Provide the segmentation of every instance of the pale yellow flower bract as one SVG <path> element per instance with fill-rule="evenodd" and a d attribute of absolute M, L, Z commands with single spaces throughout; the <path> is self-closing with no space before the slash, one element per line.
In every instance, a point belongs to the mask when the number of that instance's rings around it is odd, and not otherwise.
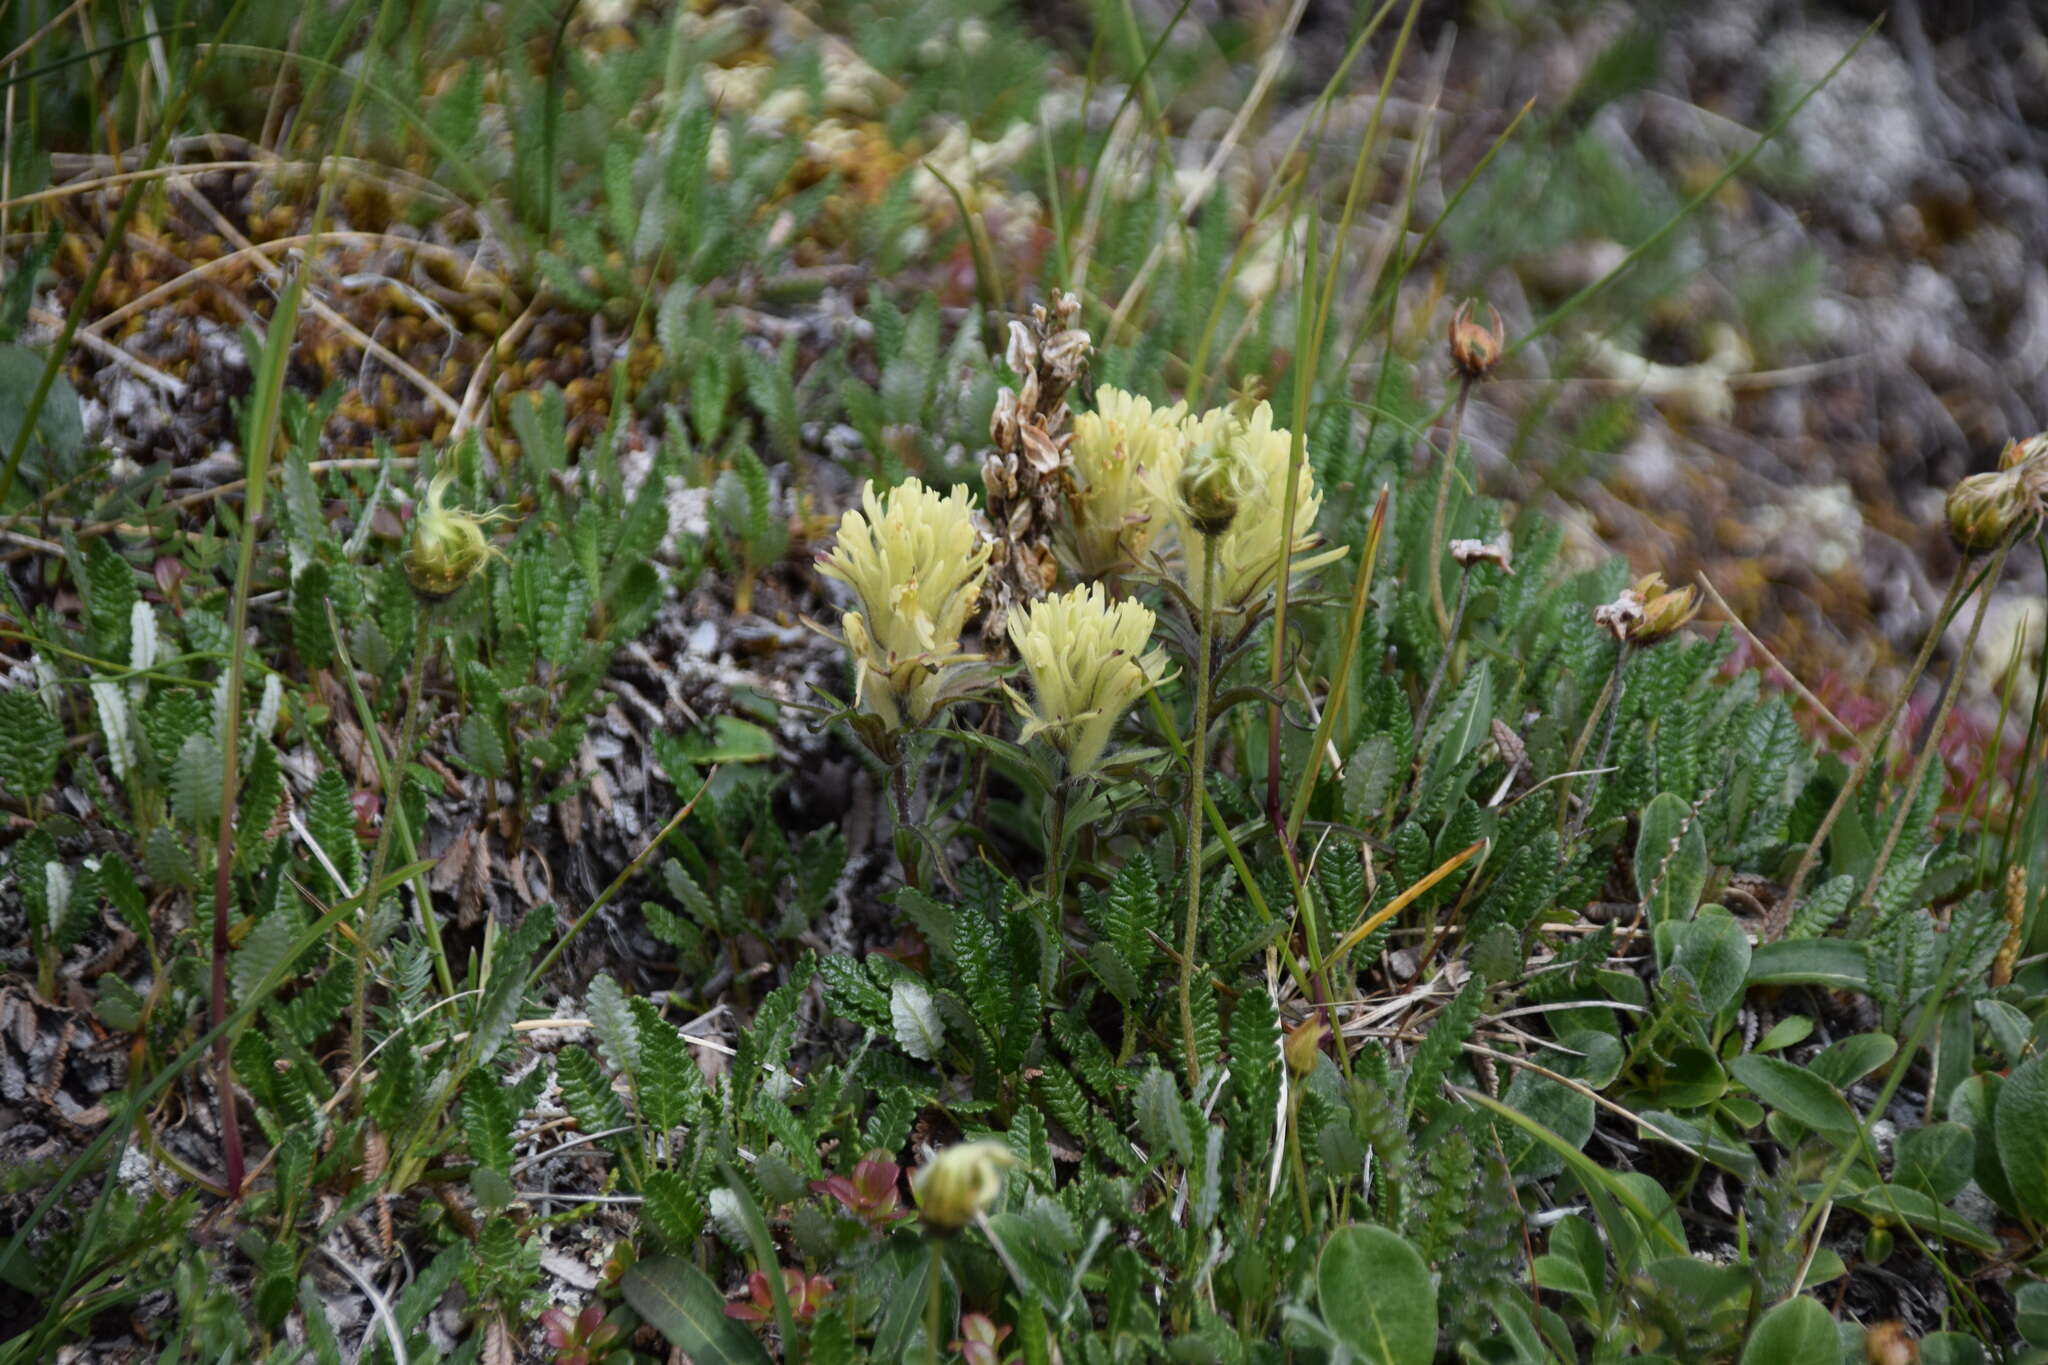
<path fill-rule="evenodd" d="M 973 500 L 963 484 L 942 495 L 912 477 L 883 497 L 869 480 L 863 490 L 861 507 L 844 512 L 833 549 L 819 561 L 819 572 L 849 585 L 859 597 L 861 609 L 843 614 L 842 627 L 857 668 L 856 702 L 892 727 L 927 724 L 937 708 L 945 669 L 974 659 L 960 653 L 960 636 L 978 601 L 991 550 L 973 526 Z"/>
<path fill-rule="evenodd" d="M 1098 767 L 1117 722 L 1127 708 L 1163 679 L 1168 664 L 1163 650 L 1146 651 L 1155 622 L 1153 611 L 1130 598 L 1111 605 L 1100 585 L 1089 585 L 1031 603 L 1011 638 L 1031 677 L 1034 705 L 1020 707 L 1028 718 L 1021 739 L 1043 735 L 1066 755 L 1069 775 L 1084 775 Z"/>
<path fill-rule="evenodd" d="M 1081 577 L 1100 578 L 1133 566 L 1169 526 L 1147 474 L 1165 462 L 1179 463 L 1186 440 L 1183 428 L 1186 406 L 1155 407 L 1148 399 L 1103 384 L 1094 394 L 1095 411 L 1075 417 L 1071 458 L 1078 485 L 1069 503 L 1071 523 L 1063 539 Z"/>
<path fill-rule="evenodd" d="M 1260 401 L 1247 417 L 1229 408 L 1214 409 L 1185 423 L 1185 457 L 1232 461 L 1230 482 L 1239 507 L 1226 529 L 1211 541 L 1215 562 L 1215 606 L 1242 608 L 1276 587 L 1284 522 L 1283 496 L 1292 437 L 1288 429 L 1275 427 L 1270 404 Z M 1181 574 L 1191 597 L 1201 601 L 1201 550 L 1198 530 L 1186 505 L 1174 492 L 1182 471 L 1180 461 L 1164 461 L 1149 477 L 1173 523 L 1181 546 Z M 1312 553 L 1319 542 L 1315 528 L 1321 500 L 1312 470 L 1305 459 L 1297 477 L 1293 554 L 1289 573 L 1299 574 L 1335 561 L 1346 553 L 1343 547 Z"/>

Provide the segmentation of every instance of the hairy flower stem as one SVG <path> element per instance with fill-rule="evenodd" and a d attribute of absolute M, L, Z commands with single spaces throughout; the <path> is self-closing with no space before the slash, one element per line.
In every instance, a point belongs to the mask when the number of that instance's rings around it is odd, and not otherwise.
<path fill-rule="evenodd" d="M 1625 639 L 1620 642 L 1614 667 L 1602 696 L 1605 703 L 1605 725 L 1599 749 L 1591 767 L 1596 771 L 1604 767 L 1617 726 L 1625 694 L 1624 671 L 1632 651 L 1631 642 Z M 1563 838 L 1560 843 L 1560 857 L 1568 856 L 1569 845 L 1582 830 L 1590 814 L 1592 802 L 1592 788 L 1572 812 Z M 1582 733 L 1569 767 L 1576 769 L 1592 725 L 1589 718 L 1588 730 Z"/>
<path fill-rule="evenodd" d="M 1783 937 L 1803 889 L 1834 826 L 1880 754 L 1959 605 L 1970 578 L 1970 560 L 1966 557 L 1958 566 L 1936 618 L 1885 716 L 1860 744 L 1856 762 L 1812 836 L 1781 897 L 1765 921 L 1764 941 L 1775 941 Z"/>
<path fill-rule="evenodd" d="M 1456 649 L 1458 637 L 1468 600 L 1471 565 L 1462 565 L 1460 583 L 1454 608 L 1451 615 L 1443 649 L 1437 661 L 1415 722 L 1413 742 L 1419 753 L 1421 741 L 1447 673 L 1451 657 Z"/>
<path fill-rule="evenodd" d="M 1200 635 L 1195 693 L 1187 829 L 1188 896 L 1183 937 L 1179 998 L 1179 1007 L 1190 1093 L 1199 1093 L 1200 1063 L 1193 1009 L 1193 979 L 1196 968 L 1198 922 L 1200 901 L 1203 798 L 1205 791 L 1215 613 L 1212 604 L 1214 565 L 1213 537 L 1201 535 Z"/>
<path fill-rule="evenodd" d="M 385 774 L 383 820 L 372 854 L 370 872 L 362 892 L 354 974 L 350 1044 L 351 1071 L 360 1071 L 363 1061 L 372 924 L 392 838 L 406 816 L 403 804 L 404 775 L 416 745 L 427 661 L 432 650 L 433 604 L 422 603 L 414 652 L 408 674 L 405 711 L 398 748 Z M 423 900 L 419 907 L 423 935 L 430 948 L 443 988 L 452 996 L 454 989 L 432 906 Z M 363 1091 L 356 1091 L 359 1110 Z"/>
<path fill-rule="evenodd" d="M 1456 458 L 1469 397 L 1475 382 L 1473 376 L 1462 375 L 1438 482 L 1428 546 L 1437 547 L 1442 546 L 1450 488 L 1455 472 Z M 1451 634 L 1450 621 L 1442 592 L 1440 564 L 1433 565 L 1429 578 L 1432 610 L 1439 627 L 1447 636 Z"/>
<path fill-rule="evenodd" d="M 1995 587 L 2012 544 L 2010 538 L 1996 553 L 1985 576 L 1985 584 L 1966 639 L 1951 670 L 1941 701 L 1921 742 L 1919 753 L 1907 782 L 1897 799 L 1897 810 L 1878 853 L 1858 905 L 1857 914 L 1848 932 L 1848 937 L 1861 939 L 1869 933 L 1877 912 L 1872 903 L 1884 873 L 1914 807 L 1916 797 L 1939 750 L 1941 735 L 1960 692 L 1963 674 L 1974 649 Z"/>
<path fill-rule="evenodd" d="M 905 883 L 914 890 L 923 891 L 922 860 L 916 850 L 917 846 L 912 818 L 912 797 L 909 779 L 909 762 L 905 760 L 892 765 L 890 776 L 890 786 L 896 823 L 894 842 Z"/>

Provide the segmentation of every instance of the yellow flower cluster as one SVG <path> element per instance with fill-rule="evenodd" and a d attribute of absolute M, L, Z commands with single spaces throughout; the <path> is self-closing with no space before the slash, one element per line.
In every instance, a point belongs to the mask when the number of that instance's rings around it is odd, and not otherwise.
<path fill-rule="evenodd" d="M 1095 411 L 1076 418 L 1072 462 L 1077 479 L 1065 547 L 1073 565 L 1084 577 L 1107 577 L 1177 551 L 1188 594 L 1200 598 L 1200 537 L 1210 535 L 1216 560 L 1216 606 L 1242 609 L 1276 587 L 1285 513 L 1283 497 L 1292 433 L 1274 426 L 1272 408 L 1264 402 L 1251 409 L 1223 408 L 1190 417 L 1181 404 L 1158 408 L 1143 398 L 1103 385 L 1094 396 Z M 1292 572 L 1305 572 L 1342 557 L 1341 548 L 1316 553 L 1315 519 L 1322 503 L 1312 470 L 1304 463 L 1297 483 Z"/>
<path fill-rule="evenodd" d="M 943 496 L 911 477 L 883 498 L 870 482 L 863 488 L 862 507 L 844 512 L 834 548 L 820 560 L 820 573 L 849 585 L 859 597 L 861 610 L 845 612 L 841 625 L 857 667 L 856 701 L 892 729 L 928 723 L 941 703 L 945 670 L 976 659 L 961 653 L 960 636 L 979 599 L 991 550 L 974 527 L 972 498 L 964 485 Z"/>
<path fill-rule="evenodd" d="M 1100 762 L 1114 727 L 1125 710 L 1164 678 L 1167 662 L 1163 650 L 1146 651 L 1156 621 L 1152 610 L 1131 599 L 1109 603 L 1100 585 L 1090 585 L 1032 603 L 1011 637 L 1030 674 L 1035 705 L 1018 705 L 1027 718 L 1022 740 L 1041 734 L 1065 754 L 1070 776 L 1091 773 Z"/>
<path fill-rule="evenodd" d="M 1168 511 L 1182 549 L 1182 575 L 1190 596 L 1201 601 L 1200 526 L 1222 527 L 1210 540 L 1215 566 L 1213 606 L 1240 609 L 1276 588 L 1282 554 L 1287 473 L 1292 436 L 1288 430 L 1274 426 L 1270 405 L 1261 401 L 1249 413 L 1233 408 L 1215 409 L 1185 424 L 1184 464 L 1163 459 L 1153 476 L 1154 495 Z M 1314 528 L 1322 500 L 1312 472 L 1305 459 L 1297 477 L 1290 574 L 1306 572 L 1343 557 L 1343 547 L 1314 553 L 1320 540 Z M 1228 516 L 1218 515 L 1231 503 Z"/>
<path fill-rule="evenodd" d="M 1078 485 L 1069 503 L 1070 525 L 1062 540 L 1079 574 L 1090 579 L 1109 576 L 1138 565 L 1167 527 L 1156 506 L 1147 475 L 1163 463 L 1178 463 L 1185 443 L 1183 403 L 1157 408 L 1147 399 L 1104 385 L 1095 391 L 1095 410 L 1075 418 L 1071 458 Z"/>

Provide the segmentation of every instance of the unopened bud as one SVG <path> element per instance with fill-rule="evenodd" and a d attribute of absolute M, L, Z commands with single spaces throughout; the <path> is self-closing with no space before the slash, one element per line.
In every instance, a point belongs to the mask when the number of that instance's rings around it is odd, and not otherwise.
<path fill-rule="evenodd" d="M 1492 320 L 1490 328 L 1472 320 L 1472 303 L 1466 300 L 1454 311 L 1448 331 L 1450 357 L 1457 368 L 1469 381 L 1483 378 L 1498 364 L 1505 347 L 1504 327 L 1498 311 L 1489 304 L 1487 308 Z"/>
<path fill-rule="evenodd" d="M 500 554 L 485 535 L 485 525 L 505 518 L 502 512 L 475 513 L 444 507 L 445 494 L 453 479 L 453 471 L 444 471 L 433 479 L 415 521 L 404 562 L 411 587 L 422 597 L 436 602 L 451 595 L 480 572 L 491 558 Z"/>
<path fill-rule="evenodd" d="M 1322 1013 L 1318 1011 L 1285 1032 L 1282 1048 L 1286 1063 L 1291 1073 L 1298 1077 L 1305 1077 L 1314 1070 L 1321 1051 L 1321 1042 L 1330 1032 L 1325 1025 Z"/>
<path fill-rule="evenodd" d="M 1203 444 L 1192 453 L 1182 471 L 1178 485 L 1178 493 L 1195 528 L 1206 537 L 1218 537 L 1229 531 L 1241 507 L 1245 474 L 1244 462 L 1231 443 L 1235 432 L 1227 431 L 1218 441 Z"/>
<path fill-rule="evenodd" d="M 1017 1164 L 1015 1157 L 1005 1145 L 991 1141 L 977 1141 L 953 1145 L 937 1153 L 912 1179 L 912 1189 L 922 1221 L 933 1231 L 943 1234 L 958 1232 L 991 1207 L 1001 1191 L 1003 1169 Z"/>
<path fill-rule="evenodd" d="M 1946 500 L 1945 507 L 1950 533 L 1957 546 L 1968 554 L 1988 553 L 2003 542 L 2011 531 L 2022 511 L 2018 463 L 2006 469 L 1968 476 L 1953 486 Z"/>

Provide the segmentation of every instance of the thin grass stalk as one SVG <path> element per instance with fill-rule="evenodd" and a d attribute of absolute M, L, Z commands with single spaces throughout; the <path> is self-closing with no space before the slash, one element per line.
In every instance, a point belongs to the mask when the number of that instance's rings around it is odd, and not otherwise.
<path fill-rule="evenodd" d="M 1808 876 L 1816 865 L 1829 834 L 1884 749 L 1891 732 L 1961 602 L 1966 585 L 1970 582 L 1970 561 L 1966 558 L 1959 564 L 1933 624 L 1886 714 L 1861 745 L 1858 758 L 1814 833 L 1782 894 L 1765 923 L 1765 941 L 1774 941 L 1783 937 Z"/>
<path fill-rule="evenodd" d="M 1267 703 L 1267 780 L 1266 815 L 1291 867 L 1295 862 L 1295 854 L 1280 807 L 1282 690 L 1285 670 L 1287 613 L 1299 478 L 1305 455 L 1305 422 L 1316 370 L 1315 323 L 1309 307 L 1296 306 L 1296 350 L 1294 376 L 1294 403 L 1286 477 L 1281 496 L 1283 510 L 1275 593 L 1269 684 L 1274 698 Z M 1319 219 L 1313 213 L 1308 217 L 1303 270 L 1302 305 L 1313 295 L 1318 269 Z M 1334 276 L 1343 242 L 1340 232 L 1329 268 Z"/>
<path fill-rule="evenodd" d="M 1286 827 L 1286 840 L 1290 845 L 1298 836 L 1319 775 L 1320 767 L 1338 714 L 1347 699 L 1365 612 L 1370 595 L 1389 505 L 1389 489 L 1383 483 L 1370 520 L 1362 562 L 1355 577 L 1353 595 L 1338 666 L 1316 730 L 1304 771 L 1298 780 Z"/>
<path fill-rule="evenodd" d="M 1180 977 L 1179 1008 L 1190 1093 L 1199 1093 L 1200 1061 L 1193 1011 L 1193 980 L 1196 967 L 1201 881 L 1202 810 L 1205 793 L 1215 612 L 1213 606 L 1214 538 L 1205 533 L 1200 535 L 1201 563 L 1198 609 L 1201 615 L 1191 760 L 1189 764 L 1190 786 L 1187 828 L 1188 899 L 1185 916 Z"/>
<path fill-rule="evenodd" d="M 1310 214 L 1302 298 L 1316 298 L 1312 326 L 1298 318 L 1290 449 L 1282 501 L 1280 557 L 1276 582 L 1269 685 L 1276 700 L 1268 701 L 1267 815 L 1292 867 L 1296 861 L 1280 800 L 1280 761 L 1281 695 L 1285 676 L 1286 634 L 1298 488 L 1305 456 L 1308 411 L 1339 280 L 1344 249 L 1371 165 L 1369 157 L 1378 144 L 1378 132 L 1394 76 L 1398 72 L 1420 10 L 1420 0 L 1411 0 L 1401 30 L 1397 36 L 1355 158 L 1327 267 L 1320 269 L 1320 295 L 1316 291 L 1318 217 Z"/>
<path fill-rule="evenodd" d="M 1860 939 L 1868 934 L 1876 913 L 1872 901 L 1916 802 L 1916 797 L 1940 748 L 1940 740 L 1947 721 L 1961 693 L 1964 675 L 1988 610 L 1995 586 L 2013 544 L 2009 538 L 1996 552 L 1984 577 L 1984 586 L 1965 641 L 1953 665 L 1941 699 L 1922 740 L 1919 752 L 1903 790 L 1898 794 L 1896 810 L 1857 905 L 1857 913 L 1847 936 Z"/>
<path fill-rule="evenodd" d="M 235 836 L 233 819 L 238 799 L 242 691 L 257 528 L 261 518 L 280 421 L 281 400 L 306 274 L 316 254 L 309 246 L 306 267 L 292 273 L 272 317 L 253 390 L 244 440 L 247 485 L 230 622 L 221 795 L 216 852 L 212 940 L 211 1021 L 218 1026 L 226 1016 L 226 966 Z M 214 1047 L 228 1197 L 240 1198 L 244 1165 L 233 1084 L 229 1036 L 223 1030 Z M 331 210 L 333 179 L 324 178 L 314 214 L 312 235 L 316 243 Z M 334 147 L 344 145 L 359 108 L 365 83 L 357 82 L 336 134 Z M 372 40 L 382 30 L 393 4 L 385 0 L 373 25 Z"/>

